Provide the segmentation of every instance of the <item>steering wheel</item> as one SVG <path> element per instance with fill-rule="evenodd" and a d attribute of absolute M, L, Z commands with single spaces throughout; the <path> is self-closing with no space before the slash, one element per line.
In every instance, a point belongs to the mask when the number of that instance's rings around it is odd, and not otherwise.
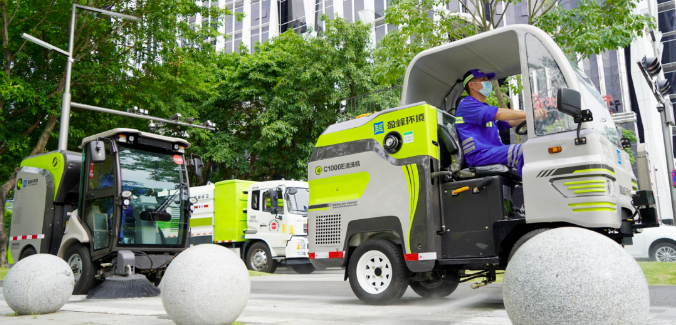
<path fill-rule="evenodd" d="M 515 133 L 519 135 L 527 135 L 527 129 L 526 124 L 527 126 L 527 120 L 523 120 L 515 129 Z"/>

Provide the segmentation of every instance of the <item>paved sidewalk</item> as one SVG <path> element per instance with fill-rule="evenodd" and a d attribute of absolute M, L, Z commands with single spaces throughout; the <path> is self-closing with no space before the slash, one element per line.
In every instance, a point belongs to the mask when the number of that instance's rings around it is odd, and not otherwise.
<path fill-rule="evenodd" d="M 503 305 L 501 284 L 493 284 L 477 290 L 470 289 L 468 284 L 463 284 L 448 298 L 436 301 L 422 300 L 409 289 L 398 304 L 390 306 L 366 306 L 354 297 L 347 282 L 342 282 L 342 274 L 329 274 L 297 275 L 293 274 L 257 277 L 252 277 L 252 292 L 247 307 L 237 321 L 246 324 L 325 324 L 332 325 L 355 324 L 459 324 L 469 325 L 490 324 L 511 324 Z M 104 300 L 87 300 L 82 296 L 74 296 L 58 313 L 33 316 L 5 316 L 13 313 L 0 295 L 0 324 L 169 324 L 173 324 L 166 314 L 159 297 L 151 298 Z M 651 307 L 649 324 L 676 324 L 676 307 Z M 658 289 L 666 300 L 673 296 L 672 286 Z"/>

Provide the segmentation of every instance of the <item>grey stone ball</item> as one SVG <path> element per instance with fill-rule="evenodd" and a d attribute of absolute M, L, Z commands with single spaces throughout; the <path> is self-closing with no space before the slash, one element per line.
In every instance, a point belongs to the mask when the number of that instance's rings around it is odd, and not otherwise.
<path fill-rule="evenodd" d="M 56 312 L 67 303 L 72 294 L 74 286 L 74 276 L 68 264 L 62 259 L 50 254 L 36 254 L 23 259 L 15 264 L 7 273 L 3 283 L 3 296 L 9 307 L 20 315 L 43 314 Z"/>
<path fill-rule="evenodd" d="M 643 324 L 647 323 L 650 304 L 647 281 L 639 265 L 619 244 L 601 234 L 581 228 L 566 227 L 546 231 L 534 237 L 521 246 L 512 258 L 506 270 L 503 280 L 503 297 L 505 308 L 514 325 L 527 324 Z"/>
<path fill-rule="evenodd" d="M 249 298 L 251 284 L 247 268 L 239 256 L 228 249 L 219 245 L 209 244 L 205 244 L 192 247 L 183 252 L 173 260 L 167 269 L 160 285 L 162 302 L 165 310 L 171 319 L 179 325 L 193 325 L 230 324 L 237 319 L 246 306 Z"/>

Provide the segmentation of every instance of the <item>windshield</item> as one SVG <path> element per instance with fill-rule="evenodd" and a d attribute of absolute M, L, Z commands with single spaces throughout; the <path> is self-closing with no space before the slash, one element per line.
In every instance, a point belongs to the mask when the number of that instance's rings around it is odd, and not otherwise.
<path fill-rule="evenodd" d="M 184 247 L 184 233 L 188 228 L 183 203 L 187 198 L 187 192 L 179 193 L 168 205 L 165 211 L 171 216 L 171 220 L 162 222 L 141 219 L 141 212 L 148 211 L 154 211 L 176 192 L 180 185 L 184 181 L 183 156 L 178 154 L 153 152 L 122 146 L 119 153 L 123 191 L 132 191 L 131 205 L 123 211 L 118 246 L 132 245 L 134 246 L 145 245 L 175 247 Z"/>
<path fill-rule="evenodd" d="M 287 204 L 289 213 L 304 214 L 308 214 L 309 196 L 309 188 L 294 188 L 298 191 L 294 194 L 287 194 Z"/>
<path fill-rule="evenodd" d="M 613 143 L 618 146 L 620 145 L 619 141 L 620 137 L 618 133 L 615 125 L 606 105 L 601 96 L 591 81 L 579 67 L 577 63 L 570 61 L 570 63 L 580 84 L 580 91 L 582 99 L 586 104 L 587 109 L 591 110 L 593 116 L 593 120 L 592 124 L 595 131 L 603 135 Z"/>
<path fill-rule="evenodd" d="M 526 43 L 530 86 L 532 94 L 533 109 L 533 113 L 537 110 L 547 110 L 547 117 L 543 120 L 535 121 L 535 132 L 538 136 L 568 131 L 575 130 L 577 126 L 572 117 L 557 110 L 557 92 L 560 87 L 567 87 L 567 84 L 557 63 L 539 39 L 530 34 L 526 34 Z"/>

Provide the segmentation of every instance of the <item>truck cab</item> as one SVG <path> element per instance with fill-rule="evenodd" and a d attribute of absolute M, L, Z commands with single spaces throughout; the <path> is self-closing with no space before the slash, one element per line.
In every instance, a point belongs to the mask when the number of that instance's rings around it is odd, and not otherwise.
<path fill-rule="evenodd" d="M 17 261 L 32 254 L 47 253 L 61 257 L 71 266 L 75 277 L 74 294 L 84 294 L 99 281 L 114 273 L 113 269 L 118 250 L 136 251 L 136 272 L 147 275 L 151 281 L 159 282 L 164 271 L 175 255 L 183 251 L 188 246 L 190 210 L 187 165 L 184 152 L 190 145 L 186 140 L 130 129 L 118 128 L 84 138 L 81 147 L 83 152 L 57 151 L 29 157 L 22 161 L 15 190 L 15 208 L 10 237 L 10 253 Z"/>

